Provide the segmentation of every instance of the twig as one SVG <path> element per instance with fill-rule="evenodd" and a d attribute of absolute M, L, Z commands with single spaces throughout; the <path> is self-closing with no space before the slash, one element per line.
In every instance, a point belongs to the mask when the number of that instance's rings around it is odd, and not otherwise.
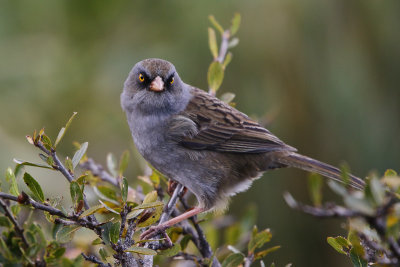
<path fill-rule="evenodd" d="M 83 169 L 91 171 L 93 175 L 98 177 L 103 181 L 111 184 L 115 186 L 116 187 L 120 187 L 120 180 L 114 177 L 106 171 L 102 165 L 95 162 L 92 158 L 88 158 L 85 162 L 81 163 L 80 165 Z M 129 185 L 128 190 L 128 195 L 131 195 L 132 192 L 140 197 L 138 198 L 144 199 L 144 196 L 137 191 L 136 191 L 131 187 Z"/>
<path fill-rule="evenodd" d="M 252 254 L 250 255 L 246 257 L 245 256 L 244 263 L 244 267 L 250 267 L 251 265 L 254 261 L 254 254 Z"/>
<path fill-rule="evenodd" d="M 105 264 L 99 260 L 96 256 L 92 255 L 86 255 L 82 252 L 81 254 L 85 260 L 93 263 L 98 264 L 99 267 L 112 267 L 111 264 Z"/>
<path fill-rule="evenodd" d="M 53 149 L 52 149 L 50 154 L 54 161 L 56 165 L 57 170 L 59 170 L 66 178 L 70 183 L 74 180 L 74 176 L 69 172 L 61 162 L 57 155 L 55 150 Z"/>
<path fill-rule="evenodd" d="M 195 255 L 186 253 L 184 252 L 180 252 L 174 256 L 173 259 L 180 259 L 192 261 L 198 264 L 199 266 L 204 261 L 203 259 Z"/>
<path fill-rule="evenodd" d="M 212 251 L 211 247 L 207 241 L 203 231 L 197 221 L 197 216 L 194 216 L 189 218 L 193 225 L 197 233 L 197 236 L 198 240 L 195 240 L 195 243 L 203 257 L 210 258 L 212 257 Z M 190 209 L 183 197 L 180 197 L 180 200 L 185 210 L 186 210 Z"/>
<path fill-rule="evenodd" d="M 85 162 L 81 163 L 81 167 L 92 172 L 92 174 L 98 177 L 102 180 L 111 184 L 117 187 L 119 187 L 119 180 L 114 177 L 106 171 L 104 169 L 102 165 L 101 164 L 97 164 L 92 158 L 88 158 Z"/>
<path fill-rule="evenodd" d="M 52 148 L 51 151 L 50 151 L 44 147 L 43 143 L 39 140 L 40 141 L 35 142 L 35 146 L 36 146 L 49 156 L 51 156 L 55 164 L 54 166 L 52 167 L 61 172 L 68 181 L 70 183 L 74 180 L 74 176 L 62 163 L 58 157 L 56 153 L 55 149 Z M 83 193 L 83 198 L 84 206 L 86 210 L 90 208 L 86 197 Z M 93 215 L 91 215 L 87 217 L 94 222 L 97 223 L 97 218 Z"/>
<path fill-rule="evenodd" d="M 5 213 L 6 216 L 10 219 L 14 226 L 16 232 L 20 237 L 25 247 L 29 247 L 29 245 L 24 235 L 24 230 L 18 223 L 12 213 L 9 209 L 8 205 L 1 199 L 0 200 L 0 205 L 3 209 Z"/>
<path fill-rule="evenodd" d="M 168 205 L 165 205 L 164 209 L 159 221 L 159 225 L 167 221 L 169 218 L 178 200 L 179 196 L 182 192 L 184 188 L 183 185 L 182 185 L 178 183 L 178 184 L 175 189 L 173 194 L 167 204 Z"/>
<path fill-rule="evenodd" d="M 220 48 L 219 55 L 217 59 L 217 61 L 221 63 L 222 64 L 225 58 L 228 48 L 229 41 L 230 35 L 230 30 L 225 30 L 223 34 L 222 33 L 222 38 Z"/>
<path fill-rule="evenodd" d="M 22 193 L 26 195 L 23 203 L 20 204 L 23 204 L 30 205 L 35 208 L 41 210 L 49 212 L 50 214 L 65 218 L 70 218 L 62 212 L 62 211 L 51 206 L 45 205 L 38 202 L 37 202 L 29 197 L 24 193 Z M 0 193 L 0 198 L 7 199 L 17 202 L 19 202 L 17 197 L 13 195 L 1 192 Z"/>
<path fill-rule="evenodd" d="M 288 192 L 284 193 L 284 198 L 287 204 L 292 208 L 314 216 L 317 217 L 324 217 L 322 218 L 331 217 L 343 217 L 347 218 L 351 217 L 362 216 L 359 212 L 348 209 L 344 207 L 330 204 L 325 206 L 326 207 L 318 207 L 307 205 L 301 203 L 296 201 Z"/>
<path fill-rule="evenodd" d="M 213 61 L 216 61 L 222 64 L 223 64 L 224 61 L 228 50 L 230 34 L 230 30 L 225 30 L 223 34 L 222 33 L 220 48 L 218 57 Z M 215 92 L 216 93 L 213 89 L 209 88 L 209 94 L 213 96 L 215 96 Z"/>

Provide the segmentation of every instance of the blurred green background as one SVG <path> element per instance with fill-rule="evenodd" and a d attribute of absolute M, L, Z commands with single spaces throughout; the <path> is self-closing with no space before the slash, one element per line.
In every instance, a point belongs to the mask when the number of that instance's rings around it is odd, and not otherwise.
<path fill-rule="evenodd" d="M 0 169 L 4 173 L 7 166 L 13 166 L 12 157 L 38 161 L 36 150 L 27 143 L 24 136 L 44 126 L 50 137 L 55 137 L 74 110 L 79 113 L 58 151 L 63 155 L 71 155 L 73 150 L 72 141 L 89 141 L 89 155 L 104 164 L 108 151 L 118 155 L 125 149 L 135 150 L 119 101 L 119 96 L 125 79 L 132 66 L 139 60 L 150 57 L 159 57 L 173 62 L 185 82 L 201 88 L 207 88 L 206 74 L 211 58 L 207 39 L 208 15 L 212 14 L 226 27 L 235 12 L 241 12 L 242 24 L 238 34 L 241 43 L 231 51 L 234 55 L 219 93 L 234 91 L 238 108 L 251 116 L 269 119 L 269 129 L 287 143 L 298 148 L 300 152 L 335 165 L 345 161 L 349 164 L 353 173 L 365 178 L 371 170 L 382 174 L 387 167 L 399 170 L 400 146 L 400 33 L 400 0 L 350 0 L 320 1 L 316 0 L 192 1 L 0 1 Z M 248 191 L 233 198 L 229 213 L 241 215 L 251 203 L 258 206 L 258 224 L 260 228 L 270 227 L 274 234 L 273 240 L 283 248 L 264 259 L 268 265 L 273 259 L 279 267 L 291 261 L 295 266 L 350 266 L 345 257 L 335 252 L 326 242 L 326 236 L 334 236 L 344 233 L 339 220 L 319 220 L 289 209 L 282 199 L 282 192 L 289 191 L 300 200 L 308 201 L 306 172 L 286 169 L 268 173 Z M 62 191 L 64 179 L 57 174 L 33 170 L 38 181 L 47 185 L 46 195 L 69 195 Z M 135 156 L 128 173 L 131 183 L 142 172 L 143 162 L 135 151 Z"/>

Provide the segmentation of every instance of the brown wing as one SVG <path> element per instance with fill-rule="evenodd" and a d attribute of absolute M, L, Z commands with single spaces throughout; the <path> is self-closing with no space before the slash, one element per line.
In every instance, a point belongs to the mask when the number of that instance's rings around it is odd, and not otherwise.
<path fill-rule="evenodd" d="M 242 153 L 259 153 L 284 150 L 289 151 L 295 151 L 297 150 L 285 144 L 278 138 L 244 114 L 216 98 L 197 88 L 193 88 L 193 97 L 185 110 L 179 115 L 188 118 L 196 124 L 197 129 L 194 134 L 189 137 L 185 137 L 179 141 L 183 146 L 191 149 L 212 150 L 221 152 Z"/>

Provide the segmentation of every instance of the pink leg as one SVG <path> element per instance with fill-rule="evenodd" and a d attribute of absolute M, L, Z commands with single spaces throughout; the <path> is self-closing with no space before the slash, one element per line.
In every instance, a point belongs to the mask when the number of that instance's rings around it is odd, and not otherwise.
<path fill-rule="evenodd" d="M 139 237 L 143 240 L 148 239 L 149 239 L 161 233 L 167 229 L 168 228 L 182 221 L 198 214 L 206 210 L 203 210 L 205 209 L 198 207 L 196 207 L 186 212 L 165 222 L 157 226 L 152 226 Z"/>

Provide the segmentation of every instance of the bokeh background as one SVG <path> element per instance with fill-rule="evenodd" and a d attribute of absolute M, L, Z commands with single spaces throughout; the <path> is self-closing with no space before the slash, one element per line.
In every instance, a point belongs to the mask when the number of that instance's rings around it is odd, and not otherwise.
<path fill-rule="evenodd" d="M 62 155 L 70 155 L 73 151 L 72 141 L 89 141 L 89 155 L 104 164 L 108 151 L 118 155 L 127 148 L 134 154 L 128 174 L 132 184 L 143 169 L 143 162 L 135 151 L 124 116 L 120 108 L 119 97 L 125 79 L 132 66 L 139 60 L 150 57 L 160 57 L 173 62 L 185 82 L 206 89 L 206 72 L 211 59 L 207 39 L 208 15 L 213 14 L 226 27 L 235 12 L 241 12 L 242 24 L 238 34 L 241 43 L 231 51 L 234 55 L 219 93 L 234 91 L 238 108 L 248 114 L 268 121 L 270 130 L 302 153 L 336 165 L 346 161 L 354 174 L 364 177 L 372 171 L 382 174 L 386 168 L 400 169 L 400 87 L 400 0 L 343 0 L 321 1 L 317 0 L 191 1 L 0 1 L 0 173 L 13 164 L 14 157 L 38 162 L 36 150 L 25 141 L 25 135 L 43 127 L 54 138 L 74 110 L 79 113 L 59 150 Z M 283 202 L 282 193 L 287 190 L 300 200 L 308 201 L 305 172 L 287 169 L 267 173 L 248 191 L 233 198 L 229 214 L 242 215 L 250 205 L 258 206 L 258 226 L 272 228 L 275 243 L 283 246 L 264 260 L 268 265 L 273 259 L 278 267 L 290 262 L 297 266 L 350 266 L 348 259 L 334 251 L 326 242 L 326 236 L 334 236 L 344 233 L 340 220 L 319 220 L 292 210 Z M 46 195 L 69 195 L 62 191 L 64 179 L 53 173 L 31 170 L 39 182 L 46 184 Z M 326 188 L 327 199 L 333 199 Z"/>

